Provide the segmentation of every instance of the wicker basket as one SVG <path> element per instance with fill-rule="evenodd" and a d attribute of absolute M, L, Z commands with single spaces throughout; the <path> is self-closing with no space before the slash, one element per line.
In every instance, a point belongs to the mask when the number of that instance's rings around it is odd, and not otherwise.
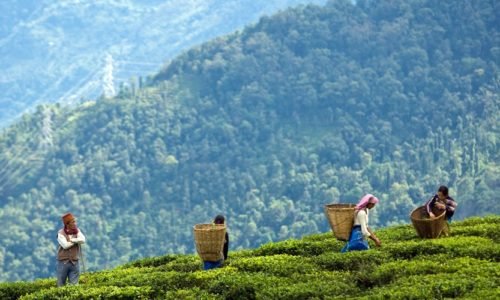
<path fill-rule="evenodd" d="M 439 237 L 443 233 L 447 233 L 447 222 L 445 217 L 446 211 L 438 212 L 437 218 L 430 218 L 424 205 L 412 210 L 410 217 L 413 225 L 419 237 L 424 238 L 435 238 Z"/>
<path fill-rule="evenodd" d="M 198 224 L 193 227 L 196 247 L 197 252 L 200 257 L 203 261 L 217 261 L 223 258 L 223 254 L 222 253 L 225 240 L 225 235 L 226 229 L 225 225 L 221 224 Z"/>
<path fill-rule="evenodd" d="M 349 238 L 353 225 L 354 220 L 355 204 L 329 204 L 325 206 L 325 214 L 327 218 L 332 229 L 333 233 L 336 238 L 340 240 L 347 241 Z"/>

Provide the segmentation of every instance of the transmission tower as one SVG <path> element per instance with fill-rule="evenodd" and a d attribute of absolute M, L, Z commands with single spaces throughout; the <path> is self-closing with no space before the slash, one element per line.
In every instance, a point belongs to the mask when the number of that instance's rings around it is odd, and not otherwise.
<path fill-rule="evenodd" d="M 41 140 L 40 145 L 42 149 L 46 149 L 52 146 L 53 146 L 52 124 L 52 114 L 48 106 L 44 106 L 43 109 L 43 118 L 41 132 Z"/>
<path fill-rule="evenodd" d="M 104 69 L 104 73 L 102 81 L 103 85 L 103 93 L 105 98 L 111 98 L 115 96 L 114 82 L 113 77 L 113 59 L 111 55 L 107 53 L 106 60 Z"/>

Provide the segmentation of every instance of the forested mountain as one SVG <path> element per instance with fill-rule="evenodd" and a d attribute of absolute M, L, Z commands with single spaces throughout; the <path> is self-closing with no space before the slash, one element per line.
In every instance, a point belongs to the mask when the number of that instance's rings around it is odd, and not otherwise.
<path fill-rule="evenodd" d="M 276 13 L 278 10 L 304 3 L 324 4 L 327 0 L 229 0 L 225 1 L 209 0 L 119 0 L 82 1 L 74 0 L 2 0 L 0 4 L 2 15 L 0 19 L 0 88 L 0 126 L 4 127 L 22 113 L 38 104 L 55 102 L 74 103 L 82 98 L 86 99 L 95 98 L 101 94 L 106 80 L 113 81 L 115 85 L 128 84 L 139 76 L 145 76 L 158 71 L 162 63 L 188 48 L 220 35 L 229 33 L 257 20 L 262 15 Z M 111 65 L 113 69 L 114 78 L 105 79 L 106 70 Z M 111 63 L 107 59 L 108 55 L 112 58 Z"/>
<path fill-rule="evenodd" d="M 0 141 L 0 204 L 0 280 L 29 279 L 53 275 L 56 246 L 55 237 L 63 212 L 71 211 L 79 217 L 79 223 L 88 240 L 86 256 L 89 269 L 107 268 L 139 257 L 170 253 L 190 253 L 194 251 L 192 225 L 210 221 L 218 212 L 227 215 L 232 249 L 255 247 L 263 243 L 329 230 L 322 205 L 333 202 L 356 202 L 364 193 L 371 192 L 382 200 L 370 216 L 370 223 L 377 227 L 408 222 L 410 211 L 431 196 L 441 184 L 446 184 L 459 205 L 455 218 L 499 212 L 500 176 L 498 142 L 499 90 L 498 64 L 500 56 L 498 25 L 499 3 L 495 1 L 393 1 L 332 1 L 324 6 L 303 6 L 263 18 L 255 25 L 196 47 L 177 57 L 153 78 L 121 89 L 116 97 L 86 102 L 75 108 L 58 105 L 39 106 L 36 112 L 3 131 Z"/>

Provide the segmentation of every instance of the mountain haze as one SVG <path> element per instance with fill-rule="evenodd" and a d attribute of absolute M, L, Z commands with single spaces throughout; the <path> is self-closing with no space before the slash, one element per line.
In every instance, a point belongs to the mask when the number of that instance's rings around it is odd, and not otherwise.
<path fill-rule="evenodd" d="M 114 59 L 112 63 L 114 74 L 112 80 L 117 87 L 156 72 L 164 62 L 186 49 L 220 35 L 229 33 L 257 20 L 260 16 L 303 3 L 323 4 L 327 0 L 283 0 L 275 1 L 253 0 L 230 0 L 226 1 L 204 0 L 185 1 L 171 0 L 132 0 L 116 1 L 112 0 L 90 1 L 66 0 L 57 1 L 43 0 L 25 0 L 21 1 L 5 0 L 0 3 L 2 14 L 0 21 L 0 70 L 0 127 L 10 124 L 24 112 L 33 110 L 37 104 L 60 102 L 71 103 L 95 98 L 102 94 L 108 54 Z"/>
<path fill-rule="evenodd" d="M 261 19 L 257 24 L 190 49 L 175 58 L 153 77 L 121 88 L 113 99 L 102 97 L 73 108 L 62 105 L 44 105 L 3 131 L 0 141 L 0 225 L 0 280 L 25 280 L 53 275 L 56 233 L 63 213 L 70 210 L 79 217 L 79 223 L 88 240 L 86 255 L 90 270 L 108 268 L 141 257 L 172 253 L 190 253 L 194 251 L 191 225 L 210 221 L 217 213 L 227 215 L 232 249 L 256 247 L 264 243 L 329 230 L 322 205 L 333 202 L 355 203 L 364 193 L 371 192 L 381 200 L 369 218 L 373 227 L 407 223 L 409 213 L 434 193 L 439 185 L 446 184 L 459 204 L 455 219 L 500 212 L 497 196 L 500 192 L 500 178 L 498 142 L 499 90 L 498 64 L 500 52 L 497 21 L 500 10 L 497 1 L 456 1 L 452 4 L 439 1 L 402 1 L 330 1 L 324 6 L 301 6 Z"/>

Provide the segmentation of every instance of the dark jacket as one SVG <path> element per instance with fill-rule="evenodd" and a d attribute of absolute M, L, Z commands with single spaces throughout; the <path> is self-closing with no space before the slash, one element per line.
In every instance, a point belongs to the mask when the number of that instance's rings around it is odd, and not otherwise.
<path fill-rule="evenodd" d="M 446 203 L 442 203 L 446 205 L 446 216 L 448 219 L 452 217 L 454 213 L 457 206 L 457 204 L 455 200 L 449 196 L 447 196 L 446 200 L 445 198 Z M 439 199 L 438 195 L 436 194 L 427 201 L 425 205 L 427 212 L 430 213 Z"/>
<path fill-rule="evenodd" d="M 223 252 L 224 260 L 227 260 L 228 254 L 229 238 L 227 231 L 225 234 L 225 240 L 223 248 Z"/>

